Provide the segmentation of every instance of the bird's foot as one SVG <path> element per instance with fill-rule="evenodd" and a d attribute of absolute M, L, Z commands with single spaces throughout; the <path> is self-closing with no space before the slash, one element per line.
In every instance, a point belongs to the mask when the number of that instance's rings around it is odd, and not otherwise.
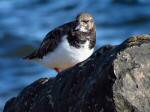
<path fill-rule="evenodd" d="M 54 70 L 58 73 L 62 72 L 60 71 L 62 70 L 58 68 L 54 68 Z"/>

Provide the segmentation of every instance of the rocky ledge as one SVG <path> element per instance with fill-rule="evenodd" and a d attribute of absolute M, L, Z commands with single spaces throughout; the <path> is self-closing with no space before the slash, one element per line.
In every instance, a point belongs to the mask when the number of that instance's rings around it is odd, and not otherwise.
<path fill-rule="evenodd" d="M 121 44 L 116 46 L 107 45 L 102 47 L 95 52 L 90 58 L 83 62 L 78 64 L 72 68 L 69 69 L 59 74 L 54 78 L 41 78 L 25 88 L 23 90 L 18 96 L 11 99 L 7 102 L 4 108 L 4 112 L 117 112 L 150 112 L 150 36 L 146 35 L 140 35 L 138 36 L 133 36 L 128 39 Z"/>

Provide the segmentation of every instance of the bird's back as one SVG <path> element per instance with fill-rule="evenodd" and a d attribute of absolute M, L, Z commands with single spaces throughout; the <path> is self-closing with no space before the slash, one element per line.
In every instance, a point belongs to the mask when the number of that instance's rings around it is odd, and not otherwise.
<path fill-rule="evenodd" d="M 40 58 L 38 59 L 44 58 L 42 57 L 49 53 L 55 50 L 58 46 L 58 45 L 61 41 L 64 35 L 65 35 L 72 31 L 76 25 L 76 21 L 72 21 L 72 22 L 67 23 L 56 28 L 49 32 L 45 37 L 42 42 L 40 46 L 37 50 L 34 51 L 30 54 L 24 57 L 26 59 L 31 59 L 29 60 L 34 59 Z"/>

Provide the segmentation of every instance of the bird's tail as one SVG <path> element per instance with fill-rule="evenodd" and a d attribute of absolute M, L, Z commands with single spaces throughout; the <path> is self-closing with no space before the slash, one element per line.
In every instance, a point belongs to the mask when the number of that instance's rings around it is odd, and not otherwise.
<path fill-rule="evenodd" d="M 31 60 L 37 58 L 37 52 L 35 51 L 30 54 L 24 57 L 23 58 L 23 59 L 27 59 Z"/>

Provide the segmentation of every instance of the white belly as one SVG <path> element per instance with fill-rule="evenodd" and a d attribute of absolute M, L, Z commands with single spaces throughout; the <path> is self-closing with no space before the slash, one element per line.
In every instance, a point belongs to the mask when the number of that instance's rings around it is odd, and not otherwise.
<path fill-rule="evenodd" d="M 66 38 L 66 36 L 63 37 L 63 42 L 52 52 L 43 57 L 44 58 L 39 61 L 39 62 L 46 66 L 50 68 L 55 68 L 55 67 L 59 68 L 63 70 L 70 67 L 75 65 L 76 64 L 85 60 L 89 57 L 90 57 L 94 50 L 94 47 L 93 49 L 89 49 L 89 41 L 88 41 L 81 47 L 79 49 L 74 47 L 70 46 Z"/>

